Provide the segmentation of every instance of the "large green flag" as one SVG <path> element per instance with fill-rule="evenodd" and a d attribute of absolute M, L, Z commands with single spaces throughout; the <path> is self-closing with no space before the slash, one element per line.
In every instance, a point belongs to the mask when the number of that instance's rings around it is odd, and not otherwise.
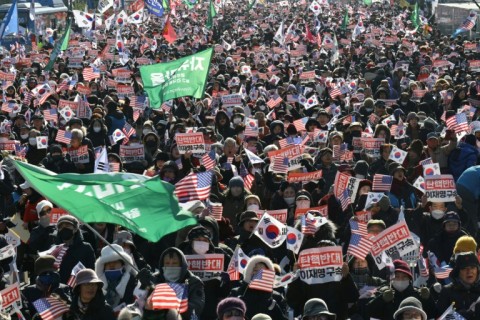
<path fill-rule="evenodd" d="M 172 99 L 187 96 L 192 96 L 195 98 L 201 98 L 203 97 L 211 59 L 213 52 L 213 48 L 211 48 L 192 55 L 166 63 L 142 66 L 140 69 L 141 77 L 144 85 L 144 89 L 147 93 L 149 98 L 151 108 L 156 109 L 160 108 L 163 102 Z"/>
<path fill-rule="evenodd" d="M 364 5 L 370 6 L 371 4 L 372 6 L 372 0 L 364 0 Z"/>
<path fill-rule="evenodd" d="M 341 28 L 342 30 L 346 30 L 349 24 L 349 18 L 348 11 L 346 8 L 342 22 Z"/>
<path fill-rule="evenodd" d="M 180 208 L 177 199 L 173 194 L 175 186 L 162 182 L 158 177 L 152 178 L 130 173 L 78 174 L 56 174 L 45 169 L 23 162 L 15 161 L 16 168 L 27 181 L 42 195 L 81 220 L 86 223 L 102 222 L 116 224 L 131 230 L 149 241 L 156 242 L 164 236 L 187 226 L 196 224 L 196 220 L 191 213 Z"/>
<path fill-rule="evenodd" d="M 420 26 L 420 19 L 419 15 L 418 2 L 416 2 L 413 10 L 411 14 L 410 18 L 414 27 L 417 28 Z"/>
<path fill-rule="evenodd" d="M 255 5 L 257 1 L 258 0 L 249 0 L 248 3 L 248 10 L 252 9 Z"/>
<path fill-rule="evenodd" d="M 60 52 L 61 51 L 67 50 L 70 36 L 71 28 L 71 18 L 69 18 L 67 22 L 66 29 L 62 37 L 59 41 L 55 43 L 55 46 L 51 54 L 49 62 L 45 68 L 45 71 L 51 71 L 54 65 L 56 59 Z"/>
<path fill-rule="evenodd" d="M 213 24 L 213 18 L 216 17 L 217 13 L 215 9 L 215 8 L 214 4 L 212 0 L 210 0 L 208 15 L 206 25 L 207 28 L 212 28 Z"/>

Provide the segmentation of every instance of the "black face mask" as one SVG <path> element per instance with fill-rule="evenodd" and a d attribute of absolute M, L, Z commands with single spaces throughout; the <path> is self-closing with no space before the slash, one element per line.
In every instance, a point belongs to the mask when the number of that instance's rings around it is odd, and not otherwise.
<path fill-rule="evenodd" d="M 149 148 L 154 148 L 158 145 L 157 144 L 155 140 L 148 140 L 150 141 L 146 141 L 146 146 Z"/>
<path fill-rule="evenodd" d="M 62 229 L 63 230 L 58 231 L 58 235 L 61 240 L 65 242 L 66 241 L 70 240 L 73 237 L 74 231 L 70 229 L 66 228 Z"/>
<path fill-rule="evenodd" d="M 352 131 L 351 134 L 352 137 L 361 137 L 361 132 L 359 131 Z"/>
<path fill-rule="evenodd" d="M 62 160 L 63 156 L 61 155 L 54 155 L 56 156 L 52 156 L 52 160 L 55 162 L 58 162 Z"/>

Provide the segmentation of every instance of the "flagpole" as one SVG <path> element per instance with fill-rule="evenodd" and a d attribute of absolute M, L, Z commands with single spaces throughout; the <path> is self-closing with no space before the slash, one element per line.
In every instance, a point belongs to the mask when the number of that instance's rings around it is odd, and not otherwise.
<path fill-rule="evenodd" d="M 131 263 L 123 258 L 122 254 L 106 240 L 103 236 L 99 234 L 97 230 L 96 230 L 89 224 L 82 221 L 87 228 L 91 231 L 98 237 L 106 244 L 116 253 L 118 254 L 118 255 L 121 259 L 123 261 L 132 267 L 135 271 L 139 272 L 139 269 L 132 263 Z"/>

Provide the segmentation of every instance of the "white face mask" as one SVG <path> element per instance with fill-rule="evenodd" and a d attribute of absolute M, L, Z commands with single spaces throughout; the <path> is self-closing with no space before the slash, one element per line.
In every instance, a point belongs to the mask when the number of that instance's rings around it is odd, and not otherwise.
<path fill-rule="evenodd" d="M 233 123 L 235 124 L 239 124 L 241 122 L 241 118 L 240 118 L 237 117 L 233 119 Z"/>
<path fill-rule="evenodd" d="M 40 225 L 45 228 L 49 226 L 50 224 L 50 217 L 46 215 L 39 218 L 39 225 Z"/>
<path fill-rule="evenodd" d="M 181 273 L 181 267 L 163 267 L 163 274 L 165 279 L 169 282 L 176 282 L 180 279 Z"/>
<path fill-rule="evenodd" d="M 37 145 L 37 141 L 35 136 L 34 138 L 29 138 L 29 144 L 33 146 L 36 146 Z"/>
<path fill-rule="evenodd" d="M 247 210 L 251 210 L 254 211 L 259 210 L 259 206 L 256 204 L 250 204 L 247 206 Z"/>
<path fill-rule="evenodd" d="M 289 198 L 284 198 L 284 201 L 289 205 L 293 204 L 295 200 L 295 198 L 293 197 L 287 197 Z"/>
<path fill-rule="evenodd" d="M 300 201 L 296 201 L 296 207 L 299 208 L 303 209 L 311 207 L 310 206 L 310 201 L 308 200 L 298 200 Z"/>
<path fill-rule="evenodd" d="M 94 126 L 93 128 L 94 132 L 98 133 L 99 132 L 101 131 L 101 127 L 99 126 Z"/>
<path fill-rule="evenodd" d="M 193 244 L 193 250 L 198 254 L 204 254 L 208 252 L 209 248 L 209 244 L 208 242 L 200 241 L 195 241 L 194 239 Z"/>
<path fill-rule="evenodd" d="M 24 135 L 20 135 L 22 139 L 27 139 L 29 136 L 29 134 L 22 134 Z"/>
<path fill-rule="evenodd" d="M 440 210 L 436 209 L 438 210 L 433 210 L 431 211 L 431 215 L 434 219 L 439 220 L 443 218 L 445 214 L 446 213 L 442 210 Z"/>
<path fill-rule="evenodd" d="M 392 284 L 393 287 L 397 290 L 401 292 L 402 292 L 409 286 L 410 282 L 409 280 L 394 280 Z"/>
<path fill-rule="evenodd" d="M 143 129 L 142 131 L 143 135 L 145 135 L 153 131 L 149 130 L 151 129 Z"/>
<path fill-rule="evenodd" d="M 262 170 L 258 168 L 254 168 L 253 170 L 253 174 L 257 173 L 260 174 L 262 173 Z"/>

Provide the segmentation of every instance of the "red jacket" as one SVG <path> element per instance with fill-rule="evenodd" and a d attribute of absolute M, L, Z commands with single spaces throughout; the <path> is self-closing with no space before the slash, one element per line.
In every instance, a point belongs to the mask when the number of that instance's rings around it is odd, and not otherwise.
<path fill-rule="evenodd" d="M 38 215 L 36 211 L 36 205 L 41 201 L 46 199 L 42 197 L 41 197 L 35 202 L 30 202 L 32 201 L 28 200 L 25 206 L 24 214 L 23 216 L 23 220 L 25 223 L 37 221 L 38 219 Z"/>

